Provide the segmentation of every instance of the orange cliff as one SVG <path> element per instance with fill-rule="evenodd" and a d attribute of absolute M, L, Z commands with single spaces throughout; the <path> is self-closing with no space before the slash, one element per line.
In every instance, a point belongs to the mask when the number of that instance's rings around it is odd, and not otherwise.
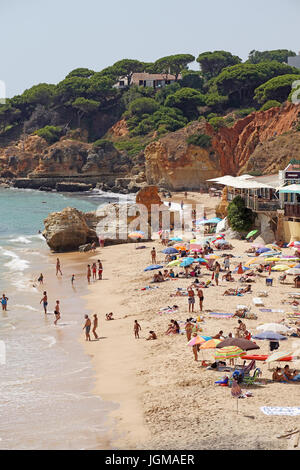
<path fill-rule="evenodd" d="M 294 130 L 300 116 L 300 107 L 291 103 L 287 103 L 279 108 L 272 108 L 263 112 L 255 112 L 238 121 L 230 128 L 224 127 L 215 132 L 213 128 L 208 124 L 206 126 L 206 133 L 212 137 L 212 146 L 215 151 L 219 155 L 222 174 L 237 175 L 242 172 L 247 168 L 249 172 L 252 169 L 246 166 L 250 158 L 255 151 L 257 147 L 281 135 Z M 265 159 L 265 165 L 260 169 L 261 173 L 265 173 L 272 159 L 272 154 L 264 155 Z"/>

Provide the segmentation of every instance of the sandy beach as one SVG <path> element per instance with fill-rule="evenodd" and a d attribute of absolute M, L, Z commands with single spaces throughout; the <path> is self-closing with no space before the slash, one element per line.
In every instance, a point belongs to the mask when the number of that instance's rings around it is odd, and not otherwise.
<path fill-rule="evenodd" d="M 299 418 L 284 416 L 265 416 L 259 408 L 263 406 L 298 406 L 300 394 L 299 384 L 267 383 L 272 377 L 272 370 L 264 362 L 256 362 L 262 373 L 262 385 L 246 387 L 254 396 L 239 401 L 238 406 L 228 387 L 219 387 L 213 383 L 225 374 L 207 369 L 201 365 L 202 358 L 214 362 L 214 349 L 200 353 L 199 361 L 195 363 L 191 347 L 187 346 L 186 335 L 165 336 L 171 318 L 184 323 L 189 316 L 187 297 L 171 297 L 178 287 L 187 288 L 192 280 L 181 278 L 151 285 L 153 273 L 145 273 L 144 268 L 151 264 L 151 247 L 156 246 L 158 263 L 164 263 L 166 256 L 160 252 L 163 248 L 159 240 L 148 243 L 141 243 L 147 248 L 138 250 L 133 243 L 99 249 L 93 258 L 102 260 L 104 269 L 103 280 L 92 283 L 89 287 L 89 293 L 85 298 L 89 313 L 98 313 L 100 341 L 85 343 L 85 350 L 92 358 L 96 376 L 95 393 L 119 406 L 110 415 L 112 428 L 111 443 L 113 448 L 128 449 L 286 449 L 288 440 L 275 438 L 286 430 L 297 426 Z M 204 290 L 204 321 L 201 325 L 204 335 L 215 335 L 222 329 L 226 337 L 238 324 L 238 318 L 222 319 L 211 318 L 207 312 L 235 313 L 237 305 L 251 306 L 251 311 L 258 316 L 257 320 L 243 320 L 253 336 L 257 333 L 256 327 L 264 323 L 277 322 L 293 311 L 291 305 L 281 303 L 293 289 L 293 277 L 289 276 L 285 285 L 279 283 L 280 272 L 271 274 L 274 280 L 273 287 L 266 288 L 265 277 L 255 277 L 256 282 L 252 284 L 252 292 L 240 297 L 223 295 L 226 289 L 239 286 L 238 275 L 234 274 L 235 282 L 229 283 L 220 279 L 220 286 L 213 285 Z M 245 252 L 251 245 L 245 241 L 233 240 L 231 268 L 249 259 Z M 285 312 L 261 312 L 251 301 L 260 292 L 268 289 L 268 297 L 264 298 L 264 307 Z M 281 344 L 280 350 L 289 352 L 300 347 L 300 339 L 290 338 Z M 269 354 L 269 341 L 257 341 L 260 347 L 256 354 Z M 161 308 L 178 305 L 178 312 L 171 314 L 158 314 Z M 134 338 L 133 323 L 137 319 L 142 329 L 139 340 Z M 197 198 L 209 208 L 216 203 L 205 194 Z M 159 338 L 155 341 L 145 341 L 150 329 L 154 330 Z M 107 312 L 114 312 L 115 321 L 104 321 Z M 211 274 L 204 269 L 203 280 L 211 279 Z M 147 286 L 154 286 L 152 290 L 141 290 Z M 196 300 L 196 317 L 199 313 L 199 306 Z M 290 363 L 291 369 L 295 369 L 298 363 Z M 285 249 L 284 254 L 291 254 L 293 250 Z M 276 362 L 272 366 L 285 364 Z"/>

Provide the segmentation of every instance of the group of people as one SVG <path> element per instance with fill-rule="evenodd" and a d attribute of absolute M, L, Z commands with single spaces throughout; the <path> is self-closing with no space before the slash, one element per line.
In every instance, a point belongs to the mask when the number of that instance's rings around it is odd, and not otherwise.
<path fill-rule="evenodd" d="M 194 313 L 195 303 L 195 292 L 192 286 L 189 286 L 188 289 L 188 301 L 189 313 Z M 197 289 L 197 294 L 199 301 L 199 307 L 201 312 L 203 311 L 203 307 L 204 297 L 203 290 L 200 288 Z"/>
<path fill-rule="evenodd" d="M 91 267 L 90 264 L 88 264 L 87 269 L 87 278 L 89 285 L 92 277 L 93 281 L 97 280 L 97 271 L 98 273 L 98 280 L 102 280 L 103 268 L 103 266 L 101 260 L 97 260 L 97 264 L 96 262 L 94 262 Z M 98 267 L 97 265 L 98 263 Z"/>
<path fill-rule="evenodd" d="M 275 382 L 288 383 L 300 381 L 300 374 L 295 370 L 292 372 L 290 369 L 289 365 L 285 365 L 283 369 L 283 370 L 279 367 L 278 366 L 274 372 L 273 371 L 272 380 Z"/>
<path fill-rule="evenodd" d="M 97 314 L 94 314 L 93 317 L 93 325 L 92 322 L 88 315 L 86 313 L 85 317 L 85 321 L 83 329 L 85 329 L 86 339 L 86 341 L 91 341 L 90 332 L 92 326 L 93 326 L 92 330 L 95 340 L 98 340 L 99 338 L 97 334 L 96 330 L 98 326 L 98 319 Z"/>
<path fill-rule="evenodd" d="M 140 325 L 136 319 L 134 322 L 134 329 L 133 327 L 135 339 L 139 339 L 140 338 L 139 334 L 142 329 Z M 149 331 L 149 336 L 145 339 L 148 340 L 156 340 L 157 338 L 157 337 L 156 333 L 152 330 Z"/>

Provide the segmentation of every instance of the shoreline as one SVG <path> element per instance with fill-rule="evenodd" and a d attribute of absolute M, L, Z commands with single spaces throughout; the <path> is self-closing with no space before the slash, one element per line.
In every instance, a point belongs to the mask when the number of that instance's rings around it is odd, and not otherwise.
<path fill-rule="evenodd" d="M 146 249 L 137 251 L 132 244 L 109 246 L 97 250 L 94 259 L 101 259 L 104 269 L 103 280 L 88 286 L 89 293 L 83 297 L 90 313 L 98 313 L 100 341 L 87 343 L 82 339 L 85 351 L 92 359 L 96 380 L 93 392 L 102 398 L 118 405 L 117 409 L 109 413 L 109 422 L 112 426 L 111 443 L 116 449 L 154 449 L 159 450 L 210 449 L 221 450 L 250 449 L 281 450 L 286 448 L 286 441 L 276 439 L 276 435 L 295 423 L 292 417 L 264 416 L 259 406 L 297 406 L 297 385 L 271 384 L 267 382 L 261 386 L 252 388 L 253 397 L 241 401 L 240 412 L 236 413 L 236 402 L 231 398 L 230 389 L 215 386 L 214 382 L 224 374 L 207 370 L 201 366 L 201 360 L 195 363 L 191 349 L 186 346 L 187 341 L 184 335 L 168 336 L 164 334 L 172 317 L 183 323 L 189 315 L 186 297 L 169 298 L 178 287 L 188 287 L 190 280 L 182 278 L 157 285 L 159 290 L 141 290 L 150 284 L 153 273 L 143 273 L 144 267 L 151 264 L 151 247 L 156 246 L 158 264 L 164 261 L 160 241 L 144 242 Z M 219 287 L 214 286 L 205 290 L 203 334 L 212 336 L 222 329 L 226 335 L 236 327 L 237 319 L 230 320 L 209 318 L 209 311 L 234 313 L 238 304 L 251 305 L 253 296 L 260 290 L 265 290 L 265 279 L 257 278 L 256 283 L 252 285 L 254 293 L 240 298 L 222 296 L 226 288 L 239 286 L 238 277 L 235 273 L 236 282 L 229 285 L 222 280 Z M 265 303 L 266 307 L 288 310 L 280 304 L 284 289 L 278 280 L 280 273 L 274 273 L 275 285 Z M 258 320 L 245 320 L 248 329 L 254 334 L 257 325 L 281 320 L 283 313 L 259 313 L 259 309 L 251 308 L 258 316 Z M 246 241 L 232 240 L 234 257 L 232 267 L 247 257 L 244 252 L 249 246 Z M 160 309 L 175 304 L 180 307 L 176 313 L 157 315 Z M 142 328 L 139 341 L 134 338 L 133 323 L 136 318 Z M 259 362 L 256 366 L 262 369 L 264 379 L 270 379 L 272 373 L 265 364 Z M 151 328 L 157 333 L 158 339 L 154 341 L 145 341 Z M 259 354 L 268 354 L 268 342 L 261 341 Z M 104 320 L 105 314 L 112 311 L 116 320 L 109 322 Z M 210 360 L 214 357 L 214 350 L 205 351 L 203 358 Z M 212 276 L 204 271 L 203 276 L 205 280 Z M 292 337 L 286 343 L 293 347 L 294 342 Z M 209 195 L 203 195 L 203 201 L 208 200 Z M 196 304 L 196 317 L 200 309 Z M 219 201 L 211 198 L 212 204 Z"/>

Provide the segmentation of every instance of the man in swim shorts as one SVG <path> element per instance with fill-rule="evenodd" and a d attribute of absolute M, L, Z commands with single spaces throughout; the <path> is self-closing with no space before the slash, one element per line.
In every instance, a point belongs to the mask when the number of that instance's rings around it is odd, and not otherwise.
<path fill-rule="evenodd" d="M 191 311 L 194 312 L 195 298 L 195 294 L 193 289 L 191 288 L 193 287 L 189 287 L 188 292 L 188 298 L 189 310 L 189 314 Z"/>
<path fill-rule="evenodd" d="M 43 303 L 44 313 L 47 314 L 47 307 L 48 303 L 47 298 L 47 293 L 45 290 L 43 293 L 43 297 L 40 302 L 40 304 Z"/>
<path fill-rule="evenodd" d="M 54 324 L 56 325 L 58 320 L 61 318 L 60 315 L 60 302 L 58 299 L 56 302 L 55 310 L 54 308 L 55 319 Z"/>
<path fill-rule="evenodd" d="M 85 315 L 85 323 L 83 329 L 85 329 L 86 337 L 86 341 L 91 341 L 90 335 L 91 321 L 88 316 L 89 315 Z"/>

